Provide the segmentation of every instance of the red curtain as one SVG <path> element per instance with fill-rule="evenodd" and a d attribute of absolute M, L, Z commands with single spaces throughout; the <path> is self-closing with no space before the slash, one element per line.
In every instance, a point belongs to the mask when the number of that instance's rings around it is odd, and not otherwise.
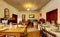
<path fill-rule="evenodd" d="M 57 15 L 58 17 L 57 12 L 58 14 L 57 9 L 56 9 L 51 11 L 46 13 L 46 20 L 50 22 L 55 21 L 56 24 L 57 21 Z"/>

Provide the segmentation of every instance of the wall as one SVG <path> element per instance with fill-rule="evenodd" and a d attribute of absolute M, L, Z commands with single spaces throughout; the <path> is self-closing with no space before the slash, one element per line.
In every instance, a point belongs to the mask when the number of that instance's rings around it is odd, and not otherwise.
<path fill-rule="evenodd" d="M 58 9 L 58 22 L 57 20 L 58 24 L 60 21 L 60 17 L 59 19 L 60 15 L 59 16 L 60 12 L 59 14 L 60 10 L 60 8 L 59 4 L 60 6 L 59 2 L 60 0 L 52 0 L 39 11 L 42 12 L 43 16 L 43 18 L 47 19 L 46 18 L 46 12 L 53 11 L 51 10 Z"/>
<path fill-rule="evenodd" d="M 60 25 L 60 0 L 58 2 L 58 22 Z"/>
<path fill-rule="evenodd" d="M 10 18 L 13 13 L 18 15 L 18 16 L 21 21 L 22 17 L 21 19 L 22 14 L 25 14 L 26 15 L 26 19 L 29 19 L 29 14 L 34 14 L 35 15 L 35 19 L 39 19 L 39 12 L 35 11 L 19 11 L 15 8 L 4 1 L 2 0 L 0 0 L 0 18 L 3 18 L 4 16 L 4 8 L 8 8 L 10 11 Z"/>
<path fill-rule="evenodd" d="M 25 14 L 26 16 L 26 21 L 27 19 L 31 19 L 33 18 L 29 18 L 29 14 L 34 14 L 35 16 L 34 20 L 35 19 L 39 19 L 39 12 L 35 11 L 21 11 L 16 13 L 20 16 L 18 16 L 21 20 L 22 14 Z"/>
<path fill-rule="evenodd" d="M 6 3 L 5 1 L 1 0 L 0 1 L 0 19 L 2 17 L 3 19 L 4 15 L 4 8 L 8 8 L 10 10 L 10 14 L 16 12 L 18 12 L 15 8 Z"/>

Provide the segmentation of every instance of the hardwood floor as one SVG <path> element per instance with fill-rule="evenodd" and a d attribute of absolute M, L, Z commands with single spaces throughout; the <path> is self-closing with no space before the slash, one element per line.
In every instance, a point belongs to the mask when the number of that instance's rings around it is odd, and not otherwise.
<path fill-rule="evenodd" d="M 40 31 L 33 31 L 31 32 L 27 32 L 27 36 L 25 37 L 42 37 L 40 33 Z M 28 28 L 32 28 L 31 24 L 29 27 L 28 25 Z"/>
<path fill-rule="evenodd" d="M 36 31 L 34 32 L 29 32 L 27 36 L 28 37 L 42 37 L 40 33 L 40 31 Z"/>

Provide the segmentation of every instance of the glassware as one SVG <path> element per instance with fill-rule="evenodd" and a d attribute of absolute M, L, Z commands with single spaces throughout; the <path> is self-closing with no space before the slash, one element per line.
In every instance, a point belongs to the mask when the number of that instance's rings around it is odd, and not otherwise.
<path fill-rule="evenodd" d="M 10 30 L 12 27 L 12 22 L 10 22 L 9 27 Z"/>
<path fill-rule="evenodd" d="M 16 25 L 14 25 L 15 30 L 18 26 Z"/>

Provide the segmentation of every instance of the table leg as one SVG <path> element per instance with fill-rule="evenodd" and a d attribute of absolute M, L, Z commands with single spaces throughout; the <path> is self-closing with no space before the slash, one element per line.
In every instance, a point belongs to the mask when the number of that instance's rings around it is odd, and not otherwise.
<path fill-rule="evenodd" d="M 18 32 L 17 37 L 20 37 L 20 33 L 19 34 Z"/>

